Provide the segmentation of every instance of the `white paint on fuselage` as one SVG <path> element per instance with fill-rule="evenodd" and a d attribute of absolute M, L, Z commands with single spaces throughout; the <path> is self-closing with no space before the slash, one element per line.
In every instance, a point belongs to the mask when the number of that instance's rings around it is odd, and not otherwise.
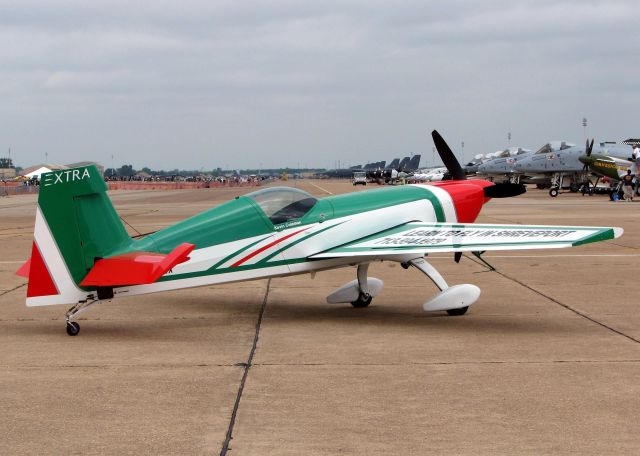
<path fill-rule="evenodd" d="M 305 226 L 300 225 L 270 234 L 230 242 L 192 251 L 188 261 L 176 266 L 165 276 L 174 277 L 180 274 L 204 274 L 196 277 L 177 278 L 143 285 L 126 286 L 114 288 L 114 297 L 132 296 L 163 291 L 283 276 L 341 267 L 354 264 L 354 258 L 335 258 L 309 261 L 307 257 L 412 221 L 427 222 L 437 222 L 435 209 L 426 196 L 422 199 L 351 215 Z M 36 240 L 47 247 L 41 252 L 50 271 L 59 271 L 54 278 L 59 289 L 65 290 L 61 295 L 27 299 L 27 305 L 73 304 L 86 299 L 95 293 L 81 290 L 73 282 L 55 242 L 42 215 L 37 213 L 43 223 L 36 223 Z M 448 192 L 438 187 L 426 185 L 415 185 L 435 195 L 443 208 L 446 222 L 457 222 L 455 208 Z M 225 269 L 278 239 L 300 230 L 304 230 L 280 243 L 267 248 L 243 262 L 242 266 L 256 266 L 250 269 L 241 268 L 227 272 L 205 273 L 223 259 L 237 251 L 241 250 L 217 269 Z M 296 244 L 272 258 L 264 266 L 256 265 L 268 256 L 292 244 Z M 339 224 L 336 228 L 327 230 L 300 242 L 300 238 Z M 393 261 L 406 261 L 404 254 L 387 259 Z M 268 264 L 285 259 L 287 264 Z M 257 241 L 261 241 L 247 249 L 243 248 Z M 379 259 L 374 255 L 368 261 Z"/>

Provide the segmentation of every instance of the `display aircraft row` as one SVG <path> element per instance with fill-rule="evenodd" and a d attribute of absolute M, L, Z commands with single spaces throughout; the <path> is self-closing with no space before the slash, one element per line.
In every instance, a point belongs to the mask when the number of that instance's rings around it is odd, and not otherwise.
<path fill-rule="evenodd" d="M 605 177 L 617 181 L 630 170 L 635 176 L 638 172 L 637 157 L 633 157 L 633 149 L 631 145 L 610 143 L 606 142 L 594 145 L 594 140 L 586 142 L 585 146 L 577 146 L 566 142 L 548 143 L 535 152 L 520 148 L 514 155 L 507 150 L 500 156 L 479 164 L 477 171 L 479 175 L 489 176 L 493 179 L 525 183 L 535 183 L 541 186 L 548 185 L 550 196 L 557 196 L 561 188 L 565 187 L 566 181 L 573 192 L 584 186 L 588 189 L 592 184 L 589 176 Z"/>
<path fill-rule="evenodd" d="M 405 176 L 418 170 L 421 157 L 422 155 L 418 154 L 410 157 L 405 157 L 401 160 L 398 158 L 393 159 L 388 166 L 385 161 L 370 163 L 364 166 L 358 165 L 352 167 L 329 170 L 317 173 L 313 176 L 319 178 L 352 178 L 355 172 L 366 172 L 369 179 L 381 179 L 387 181 L 400 178 L 403 172 Z"/>

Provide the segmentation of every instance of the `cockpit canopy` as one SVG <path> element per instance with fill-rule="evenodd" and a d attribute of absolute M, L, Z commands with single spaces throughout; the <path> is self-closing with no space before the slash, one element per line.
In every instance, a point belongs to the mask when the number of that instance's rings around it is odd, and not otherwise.
<path fill-rule="evenodd" d="M 308 193 L 298 189 L 289 187 L 274 187 L 263 189 L 247 194 L 246 197 L 251 198 L 262 210 L 274 225 L 282 223 L 292 219 L 297 219 L 302 217 L 317 204 L 317 199 Z"/>
<path fill-rule="evenodd" d="M 535 154 L 545 154 L 559 151 L 571 148 L 576 146 L 572 143 L 568 143 L 564 141 L 559 142 L 555 140 L 554 142 L 546 144 L 539 149 Z"/>

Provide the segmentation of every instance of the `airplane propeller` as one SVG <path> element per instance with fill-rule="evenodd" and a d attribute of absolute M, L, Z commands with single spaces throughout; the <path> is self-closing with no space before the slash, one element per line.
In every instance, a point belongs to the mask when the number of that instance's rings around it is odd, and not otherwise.
<path fill-rule="evenodd" d="M 594 143 L 594 139 L 591 140 L 590 144 L 588 138 L 586 141 L 585 153 L 586 157 L 590 157 L 592 153 Z M 586 162 L 583 168 L 583 172 L 587 172 L 589 168 L 589 166 L 588 162 Z"/>
<path fill-rule="evenodd" d="M 432 136 L 436 149 L 452 180 L 467 180 L 466 174 L 460 165 L 454 154 L 437 130 L 432 130 Z M 507 183 L 503 183 L 483 188 L 485 197 L 490 198 L 503 198 L 516 196 L 526 192 L 526 188 L 523 184 Z"/>
<path fill-rule="evenodd" d="M 449 146 L 439 133 L 433 129 L 432 134 L 434 144 L 443 163 L 449 172 L 452 180 L 466 180 L 466 175 Z"/>
<path fill-rule="evenodd" d="M 432 136 L 436 149 L 452 180 L 467 180 L 466 174 L 460 165 L 454 154 L 446 142 L 436 130 L 432 130 Z M 497 184 L 483 188 L 485 197 L 490 198 L 502 198 L 516 196 L 526 192 L 526 188 L 523 184 L 505 183 Z M 462 257 L 462 252 L 454 252 L 454 262 L 459 263 Z"/>

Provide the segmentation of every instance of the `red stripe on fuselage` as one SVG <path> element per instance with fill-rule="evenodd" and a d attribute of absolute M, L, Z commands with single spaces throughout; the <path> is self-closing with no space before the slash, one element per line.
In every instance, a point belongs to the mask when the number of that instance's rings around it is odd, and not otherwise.
<path fill-rule="evenodd" d="M 33 297 L 55 295 L 59 294 L 57 288 L 43 260 L 35 240 L 33 243 L 30 263 L 28 287 L 27 290 L 27 297 Z"/>
<path fill-rule="evenodd" d="M 239 260 L 230 266 L 235 267 L 239 266 L 257 255 L 274 246 L 293 236 L 306 230 L 307 228 L 291 233 L 276 240 L 254 251 L 250 254 Z"/>
<path fill-rule="evenodd" d="M 456 211 L 458 223 L 471 223 L 475 221 L 484 203 L 490 200 L 484 196 L 484 188 L 495 184 L 491 182 L 482 180 L 467 180 L 463 181 L 445 181 L 432 184 L 437 186 L 448 192 L 452 199 Z"/>

